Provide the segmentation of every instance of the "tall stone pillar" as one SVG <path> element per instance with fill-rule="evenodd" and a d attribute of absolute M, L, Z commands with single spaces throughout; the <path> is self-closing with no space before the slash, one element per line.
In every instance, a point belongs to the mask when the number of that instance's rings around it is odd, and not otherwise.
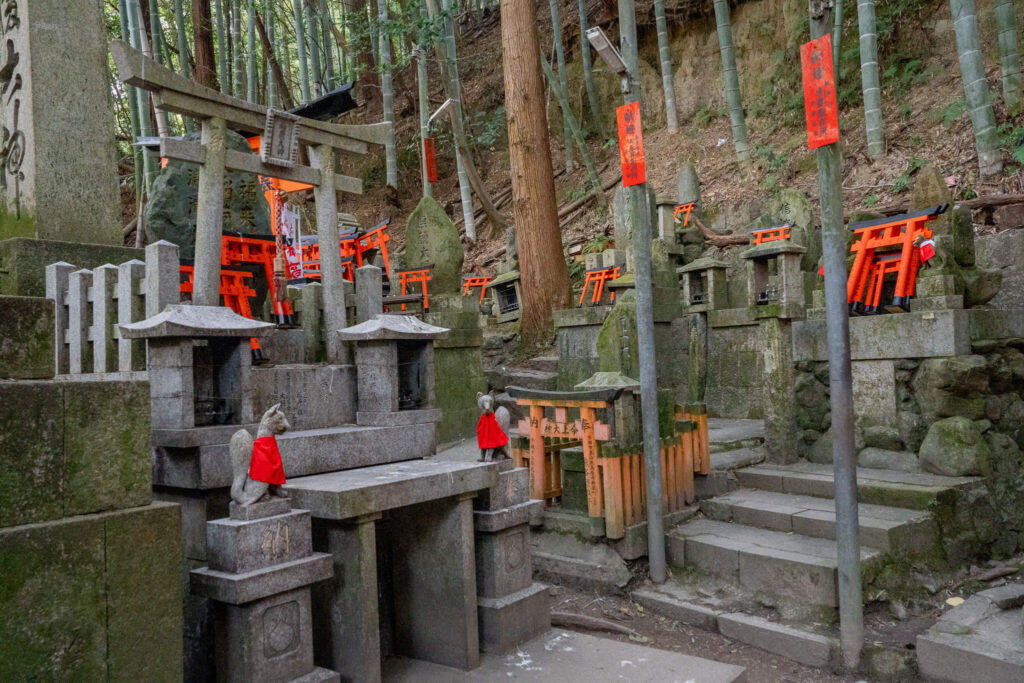
<path fill-rule="evenodd" d="M 0 217 L 0 239 L 17 236 L 102 244 L 121 244 L 122 238 L 112 107 L 108 77 L 107 40 L 100 2 L 67 2 L 63 0 L 6 0 L 0 5 L 2 37 L 0 79 L 0 187 L 5 211 Z"/>

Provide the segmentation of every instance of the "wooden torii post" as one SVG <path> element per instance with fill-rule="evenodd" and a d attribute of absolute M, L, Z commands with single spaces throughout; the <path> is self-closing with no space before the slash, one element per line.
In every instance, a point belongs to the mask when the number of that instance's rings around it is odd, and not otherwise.
<path fill-rule="evenodd" d="M 301 117 L 294 124 L 298 144 L 309 146 L 312 167 L 275 158 L 275 163 L 266 163 L 257 155 L 226 149 L 227 128 L 252 134 L 264 134 L 274 114 L 295 118 L 282 112 L 274 112 L 268 117 L 269 108 L 226 95 L 198 84 L 169 70 L 122 41 L 113 41 L 110 48 L 121 81 L 154 93 L 154 104 L 158 109 L 194 117 L 202 122 L 201 143 L 165 138 L 161 139 L 161 156 L 200 164 L 199 176 L 193 301 L 198 305 L 219 306 L 220 259 L 223 211 L 223 183 L 225 170 L 241 171 L 313 185 L 321 259 L 321 279 L 326 322 L 328 363 L 346 362 L 344 345 L 336 332 L 346 326 L 344 294 L 339 245 L 337 190 L 361 195 L 363 186 L 359 179 L 336 173 L 336 150 L 365 154 L 368 150 L 367 143 L 383 145 L 392 126 L 389 122 L 367 125 L 334 124 Z"/>

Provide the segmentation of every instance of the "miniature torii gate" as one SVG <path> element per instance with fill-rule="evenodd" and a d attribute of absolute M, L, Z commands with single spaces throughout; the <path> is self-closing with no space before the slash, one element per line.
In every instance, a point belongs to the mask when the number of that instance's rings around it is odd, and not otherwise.
<path fill-rule="evenodd" d="M 336 174 L 336 149 L 365 155 L 368 143 L 383 145 L 392 124 L 385 122 L 368 125 L 333 124 L 294 116 L 217 92 L 176 74 L 119 40 L 109 46 L 121 81 L 154 93 L 154 105 L 161 110 L 192 116 L 202 121 L 201 144 L 167 138 L 161 140 L 162 157 L 197 163 L 200 167 L 198 194 L 193 303 L 197 305 L 218 306 L 223 208 L 223 183 L 225 169 L 241 171 L 313 185 L 321 263 L 321 279 L 326 322 L 328 363 L 344 362 L 345 346 L 335 331 L 346 327 L 344 294 L 339 245 L 337 191 L 362 194 L 360 179 Z M 226 127 L 273 138 L 273 150 L 261 156 L 226 149 Z M 297 144 L 309 145 L 312 168 L 294 162 Z"/>

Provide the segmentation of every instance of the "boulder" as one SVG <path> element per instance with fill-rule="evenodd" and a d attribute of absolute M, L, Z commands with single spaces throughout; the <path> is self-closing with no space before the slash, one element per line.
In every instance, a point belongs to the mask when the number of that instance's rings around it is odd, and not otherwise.
<path fill-rule="evenodd" d="M 920 415 L 909 411 L 901 411 L 898 415 L 898 424 L 899 438 L 905 448 L 910 451 L 917 452 L 919 449 L 927 432 L 927 427 Z"/>
<path fill-rule="evenodd" d="M 957 416 L 936 421 L 930 427 L 920 448 L 919 461 L 924 471 L 947 476 L 981 475 L 989 470 L 990 450 L 977 425 L 965 417 Z"/>
<path fill-rule="evenodd" d="M 603 372 L 618 372 L 629 377 L 639 378 L 639 370 L 635 292 L 631 289 L 617 298 L 612 310 L 605 319 L 598 334 L 597 347 L 599 370 Z"/>
<path fill-rule="evenodd" d="M 866 446 L 873 448 L 889 451 L 899 451 L 903 448 L 903 444 L 899 430 L 895 427 L 887 425 L 864 424 L 863 429 L 863 440 Z"/>
<path fill-rule="evenodd" d="M 408 218 L 405 233 L 405 249 L 402 261 L 406 268 L 433 266 L 429 288 L 430 294 L 457 293 L 461 292 L 461 280 L 464 255 L 460 236 L 458 230 L 437 201 L 430 197 L 423 197 Z"/>
<path fill-rule="evenodd" d="M 984 394 L 988 389 L 988 371 L 984 357 L 976 355 L 924 359 L 912 381 L 912 387 L 922 414 L 928 422 L 937 417 L 963 416 L 972 419 L 979 419 L 985 415 Z"/>
<path fill-rule="evenodd" d="M 983 437 L 990 450 L 990 464 L 992 472 L 996 475 L 1009 476 L 1024 481 L 1024 469 L 1022 469 L 1022 451 L 1015 441 L 1009 435 L 993 431 L 987 431 Z"/>
<path fill-rule="evenodd" d="M 162 239 L 178 245 L 180 258 L 194 259 L 199 167 L 195 164 L 170 160 L 156 177 L 143 217 L 148 244 Z M 225 172 L 223 232 L 271 236 L 269 207 L 256 175 L 235 171 Z M 227 148 L 234 151 L 252 153 L 248 143 L 241 135 L 228 130 L 226 138 Z M 199 142 L 202 134 L 196 132 L 185 135 L 185 141 Z M 303 232 L 308 232 L 304 225 Z"/>
<path fill-rule="evenodd" d="M 880 448 L 869 447 L 860 451 L 857 458 L 857 463 L 860 467 L 910 472 L 920 471 L 917 457 L 914 453 L 906 451 L 889 450 Z"/>
<path fill-rule="evenodd" d="M 796 378 L 794 387 L 795 395 L 795 413 L 797 426 L 804 429 L 819 429 L 824 423 L 825 414 L 829 412 L 830 407 L 828 389 L 811 374 L 799 374 Z"/>
<path fill-rule="evenodd" d="M 693 161 L 687 161 L 681 165 L 677 175 L 677 199 L 680 204 L 690 203 L 691 202 L 695 203 L 695 211 L 699 212 L 701 208 L 700 183 Z"/>
<path fill-rule="evenodd" d="M 808 449 L 806 459 L 812 462 L 822 464 L 831 464 L 833 461 L 833 440 L 831 427 Z"/>

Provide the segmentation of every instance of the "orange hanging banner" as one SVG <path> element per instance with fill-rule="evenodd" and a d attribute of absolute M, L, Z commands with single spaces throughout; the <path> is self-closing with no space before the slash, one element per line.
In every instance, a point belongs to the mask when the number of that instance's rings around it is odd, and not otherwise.
<path fill-rule="evenodd" d="M 432 138 L 423 138 L 424 156 L 426 165 L 427 179 L 430 182 L 437 182 L 437 178 L 436 155 L 434 141 Z"/>
<path fill-rule="evenodd" d="M 635 101 L 617 108 L 617 115 L 620 157 L 622 170 L 623 186 L 627 187 L 642 184 L 646 182 L 645 156 L 642 135 L 639 101 Z"/>
<path fill-rule="evenodd" d="M 837 142 L 839 137 L 838 111 L 834 77 L 831 38 L 829 33 L 801 46 L 801 61 L 809 148 L 814 149 Z"/>

